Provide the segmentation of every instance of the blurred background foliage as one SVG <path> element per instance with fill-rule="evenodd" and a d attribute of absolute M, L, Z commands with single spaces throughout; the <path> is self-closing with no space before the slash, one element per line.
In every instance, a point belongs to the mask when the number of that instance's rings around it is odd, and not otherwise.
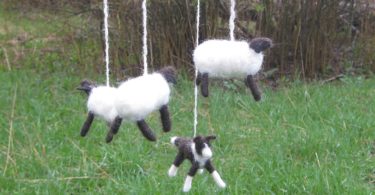
<path fill-rule="evenodd" d="M 345 74 L 360 74 L 371 75 L 375 68 L 375 3 L 371 0 L 236 0 L 236 7 L 237 15 L 235 33 L 236 39 L 247 40 L 259 36 L 266 36 L 272 38 L 275 44 L 271 50 L 267 51 L 262 75 L 268 78 L 277 78 L 283 75 L 292 78 L 308 79 L 325 78 Z M 26 18 L 47 13 L 49 17 L 42 18 L 52 25 L 58 20 L 53 16 L 57 16 L 64 24 L 55 34 L 42 35 L 46 38 L 63 40 L 60 46 L 68 45 L 75 50 L 76 56 L 70 56 L 72 63 L 60 65 L 68 68 L 72 66 L 83 71 L 93 70 L 99 72 L 103 72 L 103 44 L 102 23 L 103 17 L 101 0 L 3 0 L 2 5 L 5 11 L 22 13 Z M 193 76 L 192 51 L 195 44 L 196 0 L 148 0 L 148 20 L 149 64 L 153 70 L 165 65 L 175 65 L 180 72 Z M 141 0 L 109 0 L 110 14 L 110 53 L 112 73 L 117 78 L 132 75 L 139 75 L 142 71 L 142 19 Z M 228 21 L 230 0 L 201 0 L 201 39 L 229 39 Z M 59 55 L 69 48 L 45 48 L 40 51 Z M 26 41 L 31 38 L 26 35 L 17 35 L 16 40 Z M 68 29 L 72 29 L 70 34 L 59 37 L 59 32 Z M 8 56 L 17 57 L 17 52 L 8 51 Z"/>

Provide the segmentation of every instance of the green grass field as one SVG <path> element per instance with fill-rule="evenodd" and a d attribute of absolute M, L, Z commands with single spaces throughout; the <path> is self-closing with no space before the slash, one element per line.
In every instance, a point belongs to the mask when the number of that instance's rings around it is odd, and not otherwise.
<path fill-rule="evenodd" d="M 211 95 L 208 100 L 200 97 L 198 134 L 214 134 L 219 137 L 213 143 L 214 151 L 214 163 L 228 185 L 228 189 L 222 190 L 218 189 L 209 174 L 197 175 L 193 183 L 192 193 L 201 194 L 219 193 L 224 194 L 371 194 L 374 189 L 374 181 L 375 123 L 374 119 L 375 99 L 374 79 L 365 80 L 352 78 L 341 82 L 323 85 L 313 83 L 308 85 L 295 84 L 272 91 L 264 88 L 264 100 L 257 104 L 245 89 L 224 89 L 217 86 L 211 86 Z M 1 90 L 0 97 L 1 116 L 0 163 L 1 176 L 0 182 L 1 192 L 7 194 L 19 193 L 66 194 L 96 193 L 103 194 L 174 194 L 180 192 L 190 163 L 185 162 L 176 178 L 168 178 L 167 171 L 176 154 L 176 150 L 169 142 L 169 138 L 174 135 L 185 136 L 192 136 L 193 106 L 192 85 L 190 81 L 182 79 L 173 91 L 170 107 L 172 115 L 173 127 L 171 133 L 162 133 L 157 112 L 147 119 L 160 139 L 154 144 L 144 139 L 134 124 L 124 123 L 111 145 L 104 142 L 107 128 L 103 121 L 96 120 L 87 137 L 81 138 L 78 133 L 86 115 L 86 97 L 75 90 L 81 78 L 64 73 L 55 73 L 41 74 L 31 70 L 15 70 L 0 73 Z"/>
<path fill-rule="evenodd" d="M 192 136 L 193 118 L 193 82 L 180 76 L 178 83 L 173 89 L 170 107 L 173 129 L 168 133 L 162 133 L 158 112 L 146 118 L 159 140 L 155 143 L 148 142 L 140 133 L 135 124 L 123 123 L 119 132 L 111 144 L 105 144 L 107 128 L 103 121 L 95 120 L 91 130 L 85 139 L 78 135 L 86 116 L 86 96 L 75 89 L 83 78 L 89 78 L 104 83 L 104 74 L 81 72 L 69 64 L 81 60 L 77 54 L 76 46 L 64 50 L 65 58 L 54 52 L 44 53 L 38 50 L 49 44 L 63 45 L 61 40 L 46 42 L 39 38 L 47 36 L 58 27 L 46 24 L 38 19 L 18 18 L 1 12 L 0 16 L 0 42 L 6 43 L 24 30 L 36 38 L 22 45 L 17 45 L 18 50 L 24 48 L 28 55 L 24 55 L 17 66 L 12 60 L 1 60 L 0 71 L 0 194 L 182 194 L 182 186 L 190 164 L 186 161 L 175 178 L 168 178 L 167 172 L 176 154 L 176 150 L 169 142 L 170 136 Z M 255 102 L 242 83 L 238 86 L 227 82 L 222 85 L 218 83 L 210 87 L 211 96 L 206 99 L 199 97 L 199 116 L 198 133 L 203 135 L 214 134 L 219 138 L 213 142 L 214 156 L 213 162 L 228 187 L 223 190 L 218 188 L 208 174 L 198 175 L 194 179 L 191 194 L 372 194 L 375 190 L 375 78 L 365 79 L 361 77 L 345 77 L 340 80 L 324 84 L 317 82 L 306 84 L 300 82 L 284 83 L 275 91 L 262 84 L 263 98 L 262 102 Z M 10 59 L 17 57 L 11 53 L 13 46 L 4 44 L 0 55 L 3 58 L 7 52 Z"/>

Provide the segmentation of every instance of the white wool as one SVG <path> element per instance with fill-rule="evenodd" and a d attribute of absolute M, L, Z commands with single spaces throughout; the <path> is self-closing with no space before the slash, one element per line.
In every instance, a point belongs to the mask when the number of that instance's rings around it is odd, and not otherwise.
<path fill-rule="evenodd" d="M 225 188 L 226 186 L 225 182 L 222 180 L 218 172 L 215 170 L 215 171 L 211 173 L 213 174 L 211 174 L 213 178 L 217 185 L 221 188 Z"/>
<path fill-rule="evenodd" d="M 114 105 L 114 98 L 116 94 L 117 89 L 113 87 L 101 86 L 92 89 L 87 102 L 88 111 L 92 112 L 95 115 L 101 118 L 102 118 L 108 122 L 112 122 L 115 118 L 117 116 L 117 112 Z"/>
<path fill-rule="evenodd" d="M 263 53 L 257 53 L 251 48 L 249 46 L 248 42 L 244 41 L 213 40 L 209 40 L 202 43 L 194 49 L 193 57 L 194 63 L 196 67 L 200 73 L 208 73 L 210 77 L 222 77 L 227 78 L 236 77 L 250 75 L 255 75 L 261 68 L 263 60 Z"/>
<path fill-rule="evenodd" d="M 173 163 L 168 171 L 168 173 L 169 177 L 173 177 L 176 176 L 178 170 L 178 166 L 177 168 Z"/>
<path fill-rule="evenodd" d="M 190 191 L 192 184 L 193 177 L 192 177 L 188 175 L 185 180 L 183 188 L 183 192 L 187 192 Z"/>
<path fill-rule="evenodd" d="M 205 144 L 206 147 L 202 150 L 202 155 L 199 155 L 196 150 L 195 147 L 195 143 L 192 143 L 191 146 L 191 150 L 193 154 L 195 161 L 197 161 L 198 162 L 200 167 L 204 167 L 204 166 L 207 161 L 208 160 L 212 157 L 212 153 L 211 149 L 208 148 L 211 152 L 211 155 L 206 157 L 204 152 L 207 148 L 208 146 Z M 207 150 L 206 153 L 208 153 Z"/>
<path fill-rule="evenodd" d="M 128 80 L 124 82 L 118 87 L 117 94 L 115 98 L 115 106 L 120 117 L 126 120 L 137 121 L 143 119 L 152 112 L 161 108 L 161 106 L 166 105 L 169 101 L 170 89 L 168 83 L 162 75 L 157 73 L 150 74 L 141 76 Z"/>

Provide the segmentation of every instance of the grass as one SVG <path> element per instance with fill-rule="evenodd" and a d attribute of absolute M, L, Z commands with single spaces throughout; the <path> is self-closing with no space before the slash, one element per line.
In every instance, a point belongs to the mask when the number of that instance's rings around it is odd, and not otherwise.
<path fill-rule="evenodd" d="M 227 189 L 219 190 L 207 174 L 195 176 L 192 193 L 207 194 L 215 192 L 222 194 L 298 194 L 302 193 L 319 194 L 370 194 L 374 189 L 374 126 L 375 92 L 374 87 L 375 79 L 346 79 L 344 83 L 321 85 L 317 83 L 308 85 L 296 84 L 273 91 L 266 88 L 264 92 L 264 101 L 255 103 L 245 89 L 224 89 L 217 86 L 211 86 L 211 95 L 208 100 L 200 98 L 198 134 L 214 134 L 219 137 L 214 143 L 214 163 L 228 185 Z M 180 192 L 189 164 L 185 162 L 176 178 L 168 178 L 166 173 L 176 154 L 176 150 L 169 143 L 169 138 L 174 135 L 185 136 L 192 136 L 192 112 L 193 104 L 191 82 L 182 78 L 174 89 L 170 106 L 172 115 L 173 129 L 169 134 L 162 133 L 157 113 L 147 118 L 159 138 L 156 143 L 150 143 L 141 136 L 134 124 L 125 123 L 112 144 L 105 144 L 104 140 L 107 129 L 103 121 L 96 120 L 89 134 L 86 138 L 79 137 L 79 130 L 85 118 L 85 96 L 74 89 L 81 78 L 58 72 L 43 75 L 30 70 L 15 70 L 1 73 L 0 78 L 2 85 L 0 96 L 1 116 L 0 163 L 2 193 L 31 193 L 56 194 L 64 193 L 75 194 L 79 193 L 144 194 L 174 194 Z"/>
<path fill-rule="evenodd" d="M 62 53 L 51 53 L 43 54 L 38 51 L 44 47 L 65 47 L 64 41 L 48 42 L 31 41 L 24 45 L 17 45 L 17 48 L 36 48 L 34 53 L 30 52 L 18 61 L 13 61 L 13 56 L 9 54 L 12 69 L 8 69 L 5 61 L 1 59 L 0 80 L 0 194 L 176 194 L 181 193 L 183 182 L 189 167 L 188 162 L 184 162 L 176 178 L 169 178 L 166 173 L 176 154 L 176 150 L 169 142 L 169 137 L 176 136 L 192 136 L 193 110 L 192 82 L 182 77 L 174 88 L 170 105 L 173 128 L 170 133 L 162 133 L 158 114 L 154 113 L 146 119 L 159 138 L 156 143 L 147 142 L 141 135 L 134 124 L 124 123 L 111 145 L 104 142 L 107 128 L 103 121 L 96 120 L 86 138 L 79 137 L 79 130 L 86 117 L 86 97 L 75 89 L 83 77 L 87 77 L 104 82 L 103 76 L 71 65 L 85 60 L 89 55 L 80 56 L 77 47 L 73 46 Z M 199 97 L 199 115 L 198 134 L 214 134 L 219 137 L 213 142 L 214 154 L 213 163 L 229 187 L 223 190 L 219 189 L 208 174 L 197 175 L 193 182 L 192 194 L 372 194 L 375 189 L 375 122 L 373 118 L 375 110 L 375 79 L 354 78 L 346 77 L 341 80 L 323 85 L 318 82 L 306 84 L 296 82 L 283 85 L 275 90 L 262 86 L 264 92 L 263 101 L 256 103 L 242 84 L 239 88 L 229 82 L 223 86 L 217 84 L 210 87 L 211 96 L 206 99 Z M 28 26 L 34 30 L 27 31 L 34 36 L 45 21 L 15 18 L 6 14 L 8 26 L 16 23 L 19 28 Z M 10 31 L 0 39 L 3 43 L 17 35 L 19 30 Z M 53 29 L 44 29 L 43 34 L 47 36 Z M 6 49 L 10 52 L 13 46 L 5 45 Z M 14 67 L 14 62 L 24 65 Z"/>

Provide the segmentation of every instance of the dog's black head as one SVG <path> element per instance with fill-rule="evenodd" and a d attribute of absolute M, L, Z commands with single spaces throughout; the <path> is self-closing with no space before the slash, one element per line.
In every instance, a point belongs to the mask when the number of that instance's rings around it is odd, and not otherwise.
<path fill-rule="evenodd" d="M 210 145 L 210 141 L 216 139 L 216 136 L 210 135 L 212 136 L 205 136 L 207 137 L 201 136 L 196 136 L 193 140 L 193 141 L 195 144 L 195 148 L 198 154 L 201 155 L 202 155 L 202 152 L 204 148 L 208 146 L 208 147 L 212 146 Z"/>

